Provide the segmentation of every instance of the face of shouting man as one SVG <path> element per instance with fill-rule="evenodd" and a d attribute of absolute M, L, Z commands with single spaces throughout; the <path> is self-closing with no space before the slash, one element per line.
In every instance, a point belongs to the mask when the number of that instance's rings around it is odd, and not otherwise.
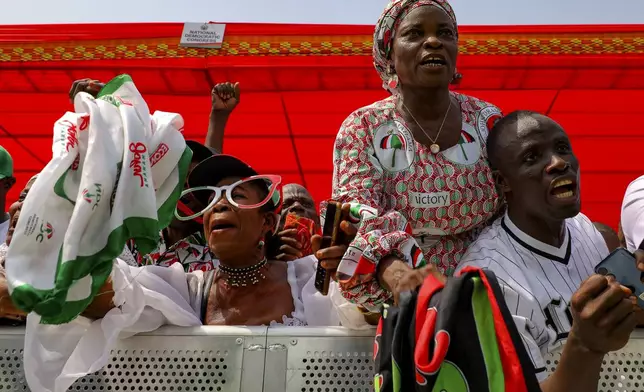
<path fill-rule="evenodd" d="M 528 112 L 519 112 L 512 118 L 506 118 L 491 131 L 488 146 L 489 159 L 493 168 L 499 190 L 505 195 L 508 205 L 508 213 L 513 221 L 522 227 L 532 227 L 535 232 L 530 234 L 542 240 L 548 236 L 547 232 L 553 228 L 559 228 L 564 220 L 575 216 L 580 212 L 581 202 L 579 186 L 579 163 L 573 152 L 569 138 L 561 126 L 551 119 L 538 113 Z M 534 222 L 542 222 L 544 227 L 535 227 Z M 499 155 L 497 151 L 504 151 Z"/>

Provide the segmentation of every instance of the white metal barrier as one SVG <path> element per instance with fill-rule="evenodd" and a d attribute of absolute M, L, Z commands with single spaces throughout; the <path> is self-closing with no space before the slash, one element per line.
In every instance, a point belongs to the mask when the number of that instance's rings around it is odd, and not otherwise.
<path fill-rule="evenodd" d="M 609 353 L 604 359 L 598 387 L 598 392 L 640 392 L 644 391 L 644 330 L 637 330 L 631 337 L 629 344 L 623 349 L 617 352 Z M 548 372 L 553 372 L 559 362 L 561 356 L 560 352 L 550 353 L 547 359 Z"/>
<path fill-rule="evenodd" d="M 166 327 L 152 333 L 139 335 L 122 341 L 112 352 L 110 363 L 101 371 L 78 380 L 69 391 L 128 392 L 340 392 L 369 392 L 373 390 L 373 331 L 358 332 L 337 328 L 253 327 L 210 327 L 188 328 Z M 606 356 L 598 392 L 644 392 L 644 332 L 637 331 L 626 349 Z M 0 392 L 28 391 L 24 377 L 22 365 L 23 328 L 0 328 Z M 548 357 L 549 371 L 556 367 L 560 354 L 554 353 Z"/>

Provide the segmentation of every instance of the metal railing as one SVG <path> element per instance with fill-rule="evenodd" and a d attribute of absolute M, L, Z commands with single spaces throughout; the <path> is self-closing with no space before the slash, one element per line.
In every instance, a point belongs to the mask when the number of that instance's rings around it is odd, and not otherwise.
<path fill-rule="evenodd" d="M 373 390 L 373 331 L 351 331 L 341 328 L 269 327 L 205 327 L 189 328 L 165 327 L 151 333 L 138 335 L 122 341 L 113 349 L 109 364 L 100 371 L 77 381 L 69 391 L 128 392 L 282 392 L 369 392 Z M 640 392 L 644 390 L 644 332 L 637 331 L 624 350 L 606 356 L 598 392 Z M 28 391 L 22 367 L 23 328 L 0 328 L 0 392 L 17 391 Z M 560 354 L 555 352 L 547 357 L 549 371 L 556 367 Z"/>

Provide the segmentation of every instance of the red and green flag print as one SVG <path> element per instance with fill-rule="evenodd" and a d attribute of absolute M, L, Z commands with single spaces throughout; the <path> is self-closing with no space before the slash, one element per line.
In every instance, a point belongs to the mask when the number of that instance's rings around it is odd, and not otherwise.
<path fill-rule="evenodd" d="M 395 162 L 396 150 L 405 150 L 406 146 L 405 140 L 401 135 L 395 134 L 391 134 L 386 136 L 381 140 L 380 145 L 380 149 L 393 149 L 392 166 L 395 166 Z"/>
<path fill-rule="evenodd" d="M 386 135 L 381 141 L 380 146 L 383 149 L 405 149 L 405 141 L 400 135 L 396 134 Z"/>
<path fill-rule="evenodd" d="M 464 144 L 472 143 L 476 141 L 475 140 L 473 136 L 464 130 L 462 130 L 460 136 L 458 143 L 464 156 L 465 160 L 468 160 L 468 158 L 464 148 L 463 147 Z"/>
<path fill-rule="evenodd" d="M 410 252 L 412 260 L 412 266 L 413 268 L 417 268 L 421 267 L 425 265 L 425 261 L 424 256 L 422 249 L 417 246 L 418 245 L 413 245 Z"/>

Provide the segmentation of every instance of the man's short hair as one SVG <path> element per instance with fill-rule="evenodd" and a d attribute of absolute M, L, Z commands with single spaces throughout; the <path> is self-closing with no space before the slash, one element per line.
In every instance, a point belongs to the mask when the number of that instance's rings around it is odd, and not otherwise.
<path fill-rule="evenodd" d="M 499 144 L 502 139 L 503 133 L 509 129 L 516 129 L 518 122 L 525 118 L 533 118 L 537 116 L 542 117 L 543 115 L 537 112 L 528 110 L 518 110 L 512 112 L 498 120 L 489 132 L 487 140 L 487 150 L 489 165 L 494 170 L 498 170 L 499 159 L 501 153 Z"/>

